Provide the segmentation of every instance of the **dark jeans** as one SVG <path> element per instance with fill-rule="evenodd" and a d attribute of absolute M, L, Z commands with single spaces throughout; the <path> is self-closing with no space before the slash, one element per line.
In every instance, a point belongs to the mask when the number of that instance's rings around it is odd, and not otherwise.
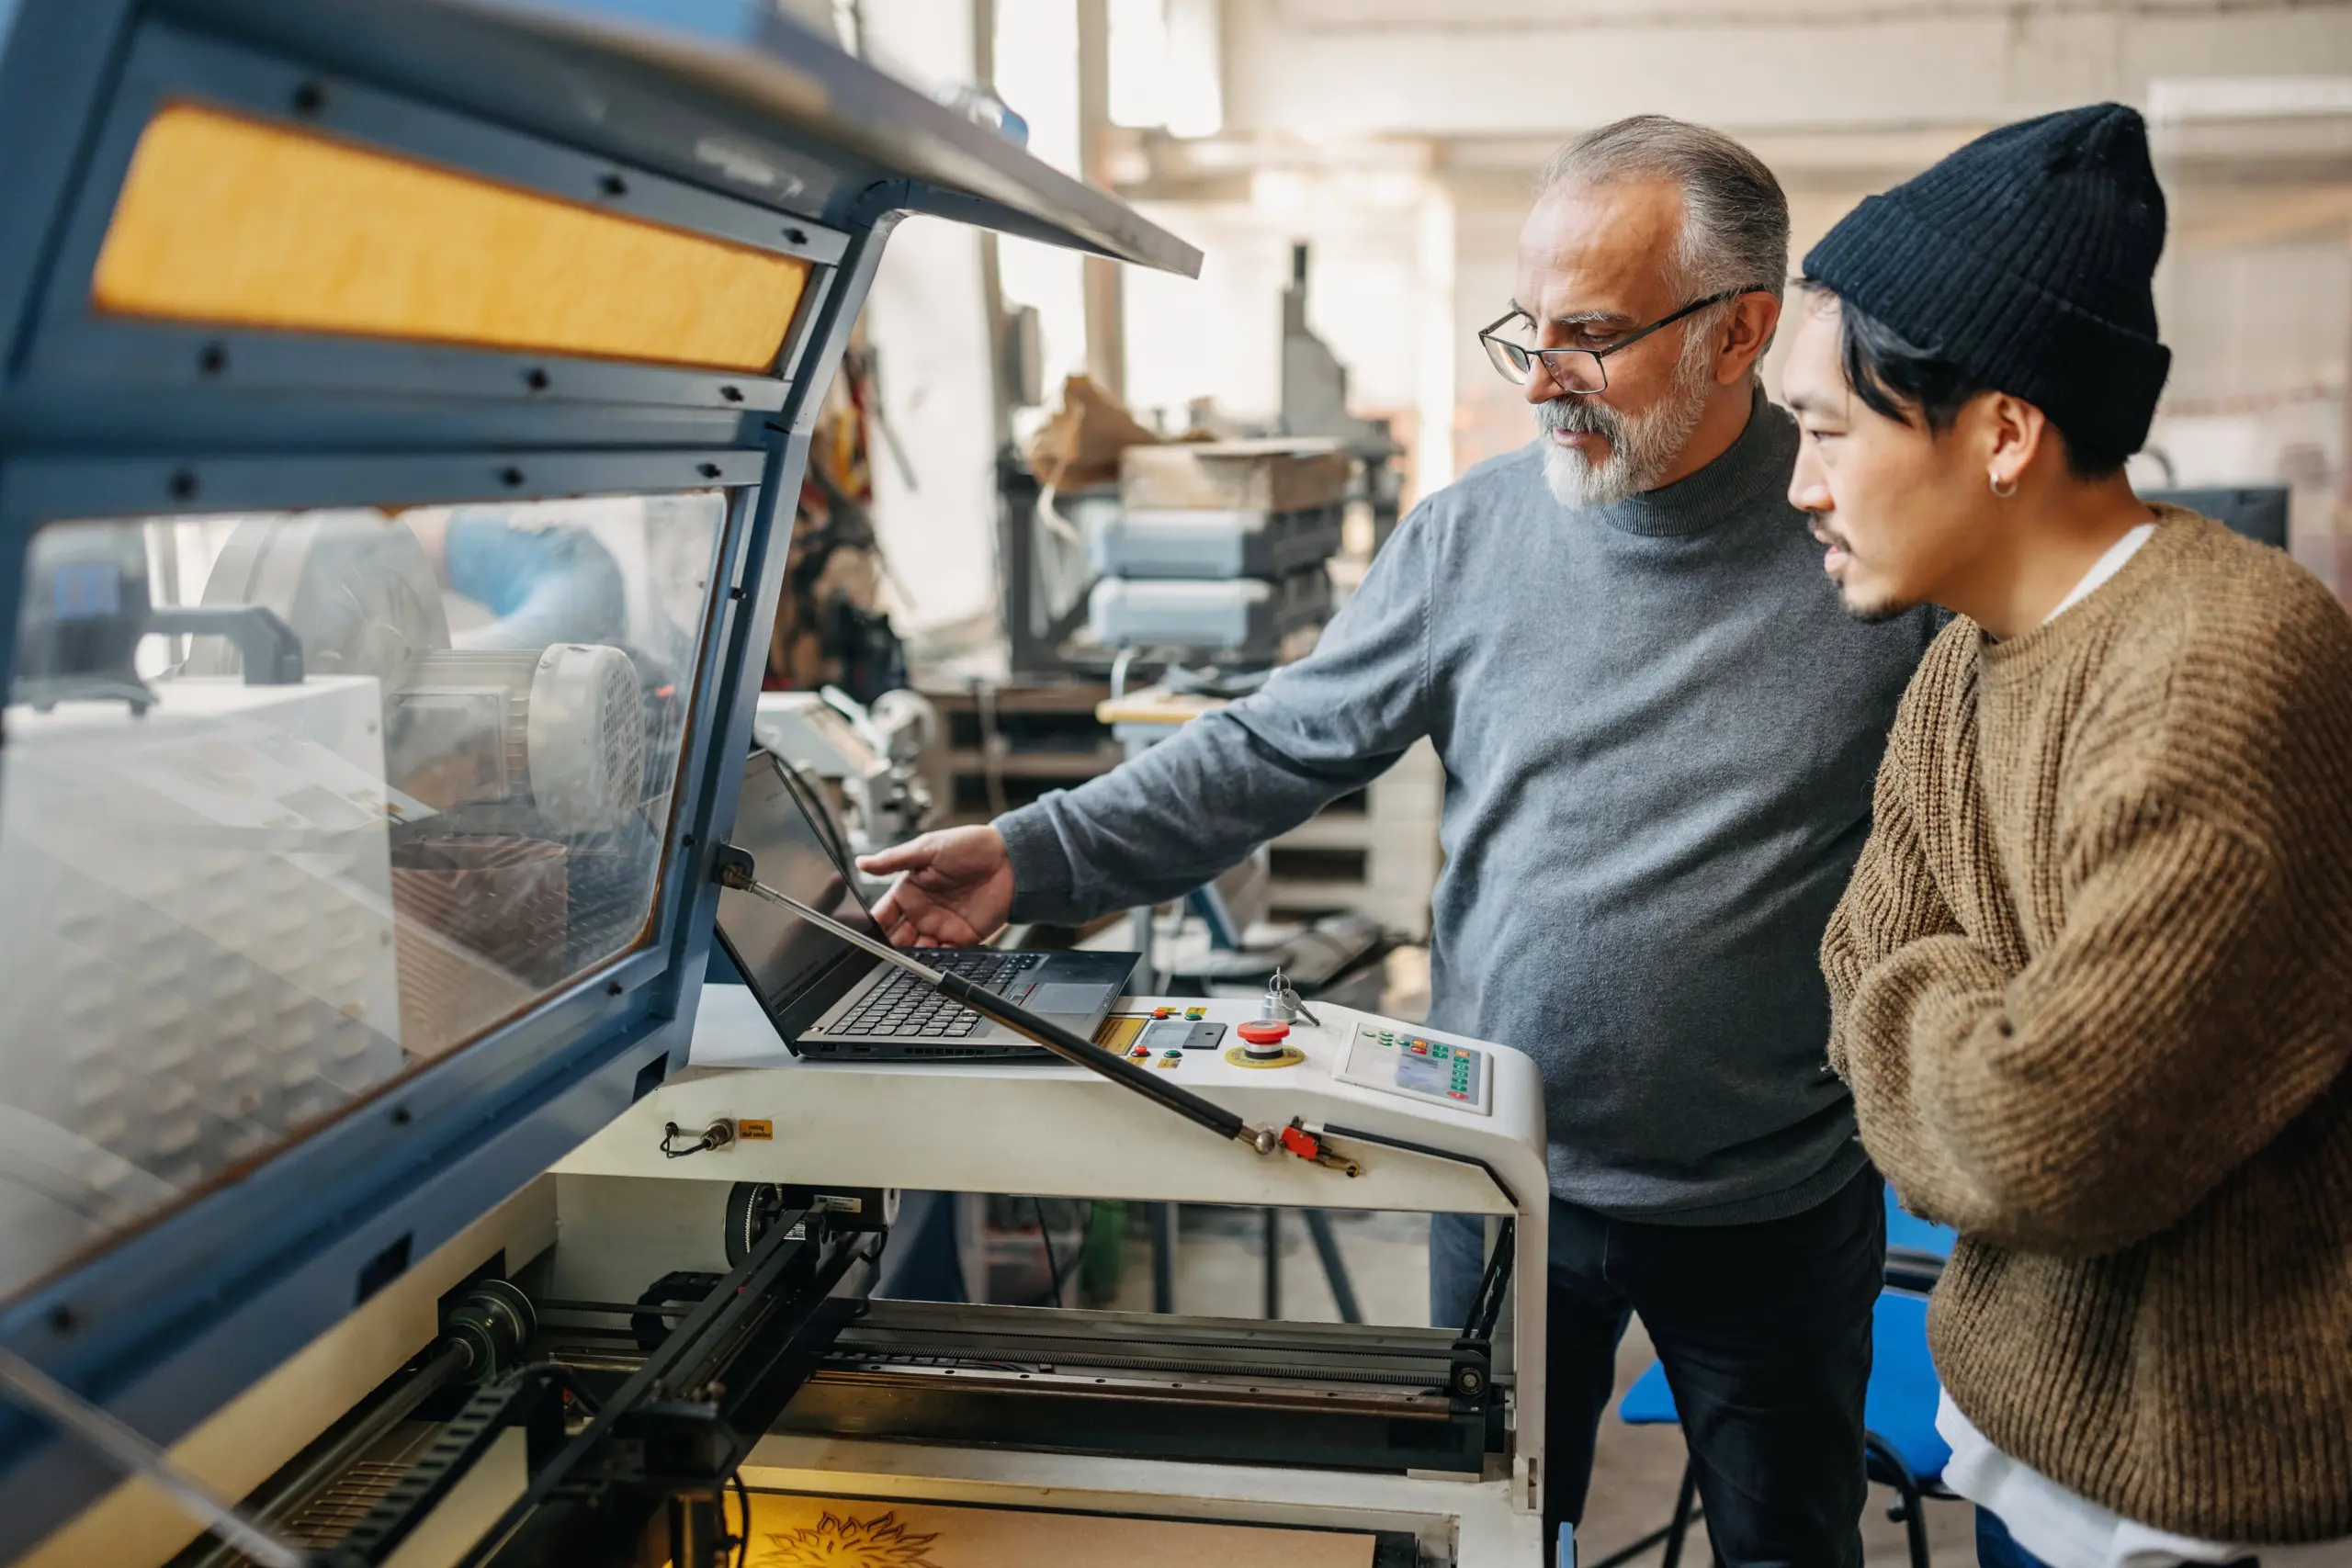
<path fill-rule="evenodd" d="M 1709 1534 L 1727 1568 L 1854 1568 L 1862 1561 L 1859 1524 L 1865 1500 L 1862 1405 L 1871 1361 L 1871 1311 L 1881 1286 L 1885 1249 L 1882 1180 L 1868 1168 L 1829 1200 L 1796 1216 L 1748 1225 L 1679 1226 L 1614 1221 L 1554 1198 L 1551 1210 L 1544 1495 L 1547 1534 L 1581 1519 L 1600 1425 L 1613 1388 L 1615 1350 L 1632 1313 L 1639 1313 L 1664 1365 L 1693 1458 Z M 1457 1327 L 1465 1319 L 1483 1262 L 1481 1222 L 1470 1216 L 1436 1215 L 1431 1228 L 1432 1321 Z"/>
<path fill-rule="evenodd" d="M 1976 1532 L 1976 1553 L 1979 1568 L 2049 1568 L 2044 1562 L 2016 1542 L 2003 1522 L 1993 1513 L 1980 1507 L 1975 1510 Z M 2259 1559 L 2246 1558 L 2229 1564 L 2224 1568 L 2259 1568 Z"/>

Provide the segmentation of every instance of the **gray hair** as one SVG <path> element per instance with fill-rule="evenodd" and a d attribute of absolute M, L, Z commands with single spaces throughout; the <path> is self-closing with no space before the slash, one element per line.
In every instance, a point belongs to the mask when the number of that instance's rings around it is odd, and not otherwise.
<path fill-rule="evenodd" d="M 1538 183 L 1539 198 L 1569 182 L 1603 184 L 1651 179 L 1672 181 L 1683 191 L 1686 210 L 1672 265 L 1679 284 L 1695 297 L 1735 288 L 1758 288 L 1781 296 L 1789 269 L 1790 220 L 1786 196 L 1768 166 L 1748 149 L 1719 131 L 1657 114 L 1627 118 L 1582 135 L 1561 148 L 1545 165 Z"/>

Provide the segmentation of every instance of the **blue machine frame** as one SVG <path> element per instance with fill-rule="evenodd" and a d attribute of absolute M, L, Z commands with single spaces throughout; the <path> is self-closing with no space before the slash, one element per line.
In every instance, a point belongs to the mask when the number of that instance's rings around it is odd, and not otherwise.
<path fill-rule="evenodd" d="M 14 657 L 25 554 L 33 530 L 57 518 L 722 488 L 730 494 L 718 580 L 650 939 L 501 1027 L 0 1308 L 0 1342 L 155 1440 L 168 1444 L 529 1179 L 684 1062 L 716 902 L 703 858 L 732 816 L 739 769 L 713 764 L 743 750 L 783 573 L 785 539 L 815 416 L 891 228 L 905 212 L 932 213 L 1192 276 L 1199 254 L 1127 209 L 748 0 L 0 0 L 0 682 Z M 86 308 L 89 272 L 139 130 L 167 96 L 282 119 L 816 264 L 779 363 L 768 376 L 736 376 L 493 351 L 101 320 Z M 120 1478 L 26 1411 L 0 1405 L 0 1559 L 15 1557 Z"/>

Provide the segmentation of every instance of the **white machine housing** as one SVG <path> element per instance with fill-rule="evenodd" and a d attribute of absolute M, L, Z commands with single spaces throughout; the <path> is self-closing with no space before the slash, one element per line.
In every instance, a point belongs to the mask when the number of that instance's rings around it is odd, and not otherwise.
<path fill-rule="evenodd" d="M 1547 1194 L 1541 1088 L 1535 1065 L 1518 1052 L 1320 1003 L 1320 1027 L 1297 1021 L 1289 1040 L 1304 1059 L 1276 1069 L 1239 1065 L 1221 1050 L 1187 1052 L 1170 1077 L 1261 1124 L 1346 1128 L 1436 1151 L 1425 1154 L 1337 1134 L 1332 1142 L 1362 1165 L 1355 1178 L 1284 1155 L 1264 1156 L 1216 1136 L 1102 1078 L 1062 1063 L 819 1064 L 795 1058 L 742 987 L 712 986 L 701 998 L 690 1069 L 633 1107 L 554 1168 L 563 1178 L 793 1183 L 1306 1208 L 1473 1213 L 1516 1220 L 1511 1300 L 1496 1337 L 1495 1371 L 1510 1400 L 1510 1469 L 1477 1478 L 1181 1462 L 772 1433 L 754 1450 L 744 1478 L 755 1486 L 1009 1506 L 1035 1506 L 1217 1520 L 1412 1532 L 1426 1561 L 1479 1568 L 1533 1568 L 1543 1561 L 1540 1529 Z M 1399 1088 L 1397 1039 L 1466 1050 L 1477 1064 L 1476 1095 L 1453 1099 L 1411 1069 Z M 1126 998 L 1117 1013 L 1204 1007 L 1207 1020 L 1233 1026 L 1259 1016 L 1253 1001 Z M 661 1153 L 665 1126 L 699 1129 L 723 1120 L 739 1132 L 726 1147 L 685 1160 Z M 589 1215 L 565 1222 L 565 1251 L 580 1255 Z M 631 1247 L 626 1223 L 593 1251 Z M 659 1213 L 634 1199 L 617 1208 Z"/>

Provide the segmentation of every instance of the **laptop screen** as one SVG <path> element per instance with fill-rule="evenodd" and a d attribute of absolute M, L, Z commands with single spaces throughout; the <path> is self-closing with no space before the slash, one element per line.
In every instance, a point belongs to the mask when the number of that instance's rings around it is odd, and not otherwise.
<path fill-rule="evenodd" d="M 775 757 L 755 750 L 746 762 L 733 841 L 753 856 L 757 879 L 862 931 L 879 936 L 878 928 L 854 888 L 843 878 Z M 843 959 L 866 956 L 790 911 L 740 890 L 725 889 L 720 892 L 719 921 L 732 955 L 761 1004 L 773 1013 L 787 1008 L 805 989 Z"/>

